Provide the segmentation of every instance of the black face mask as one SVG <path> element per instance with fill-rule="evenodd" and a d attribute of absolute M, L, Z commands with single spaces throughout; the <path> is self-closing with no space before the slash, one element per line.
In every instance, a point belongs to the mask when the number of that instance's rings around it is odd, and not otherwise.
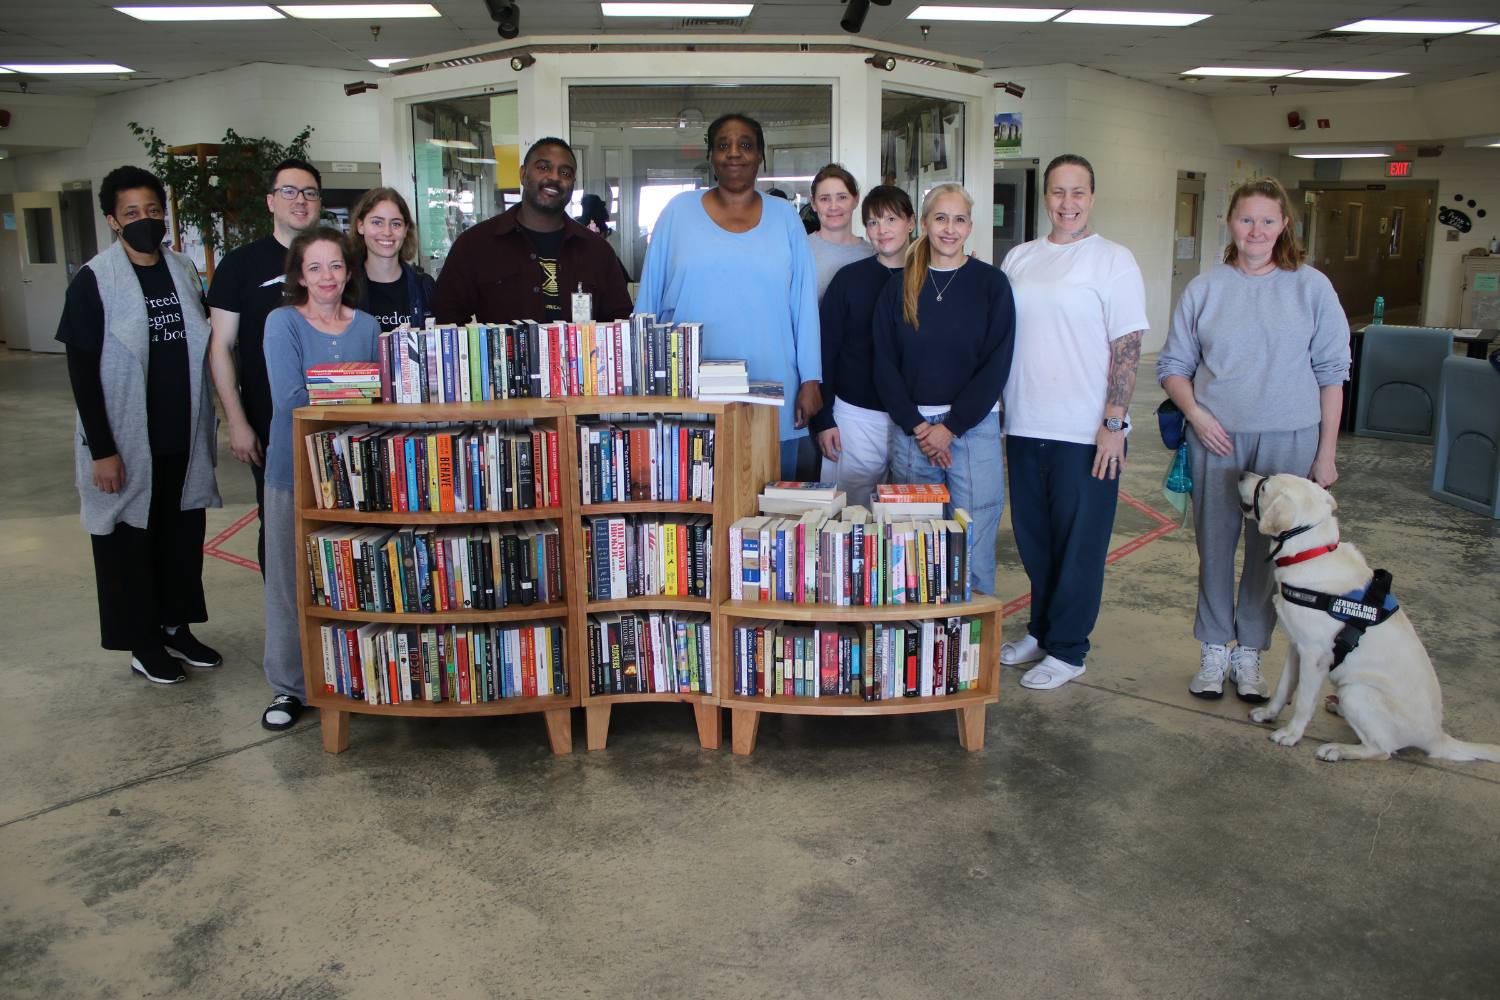
<path fill-rule="evenodd" d="M 122 227 L 119 232 L 121 237 L 129 247 L 142 254 L 151 254 L 159 251 L 166 234 L 166 225 L 163 219 L 146 217 L 132 222 Z"/>

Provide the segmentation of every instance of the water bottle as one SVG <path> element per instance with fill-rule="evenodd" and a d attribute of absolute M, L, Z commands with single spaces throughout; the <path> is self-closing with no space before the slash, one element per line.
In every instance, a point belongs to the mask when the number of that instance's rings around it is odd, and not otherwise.
<path fill-rule="evenodd" d="M 1188 445 L 1185 440 L 1179 447 L 1176 456 L 1164 486 L 1173 493 L 1188 494 L 1192 492 L 1193 485 L 1188 458 Z"/>
<path fill-rule="evenodd" d="M 1372 325 L 1376 325 L 1383 324 L 1384 316 L 1385 304 L 1383 296 L 1377 296 L 1374 304 L 1372 318 Z"/>

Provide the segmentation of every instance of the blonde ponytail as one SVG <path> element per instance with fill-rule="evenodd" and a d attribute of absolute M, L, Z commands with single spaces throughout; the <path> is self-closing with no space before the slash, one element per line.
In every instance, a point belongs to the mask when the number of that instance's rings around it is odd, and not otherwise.
<path fill-rule="evenodd" d="M 928 216 L 936 200 L 942 196 L 952 194 L 962 198 L 970 214 L 973 209 L 973 197 L 959 184 L 950 182 L 937 185 L 924 196 L 921 216 L 923 232 L 907 249 L 903 278 L 903 319 L 915 330 L 919 329 L 918 304 L 922 287 L 927 279 L 931 255 L 929 239 L 926 231 Z"/>

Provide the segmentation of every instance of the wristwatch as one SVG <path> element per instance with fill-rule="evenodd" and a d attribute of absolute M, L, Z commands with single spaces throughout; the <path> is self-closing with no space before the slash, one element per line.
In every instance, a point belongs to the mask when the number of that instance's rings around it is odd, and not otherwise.
<path fill-rule="evenodd" d="M 1101 425 L 1106 429 L 1113 432 L 1121 431 L 1130 427 L 1127 419 L 1120 417 L 1105 417 Z"/>

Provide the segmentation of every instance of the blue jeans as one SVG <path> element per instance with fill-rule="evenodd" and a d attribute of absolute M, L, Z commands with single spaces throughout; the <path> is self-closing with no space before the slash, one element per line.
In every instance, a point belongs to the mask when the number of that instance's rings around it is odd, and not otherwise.
<path fill-rule="evenodd" d="M 991 412 L 959 438 L 955 436 L 950 447 L 953 464 L 946 470 L 932 464 L 922 453 L 915 439 L 893 423 L 890 432 L 890 483 L 942 483 L 947 486 L 953 508 L 965 508 L 973 519 L 970 573 L 971 588 L 976 593 L 991 595 L 995 592 L 997 531 L 1004 504 L 1004 476 L 999 417 L 997 413 Z"/>

